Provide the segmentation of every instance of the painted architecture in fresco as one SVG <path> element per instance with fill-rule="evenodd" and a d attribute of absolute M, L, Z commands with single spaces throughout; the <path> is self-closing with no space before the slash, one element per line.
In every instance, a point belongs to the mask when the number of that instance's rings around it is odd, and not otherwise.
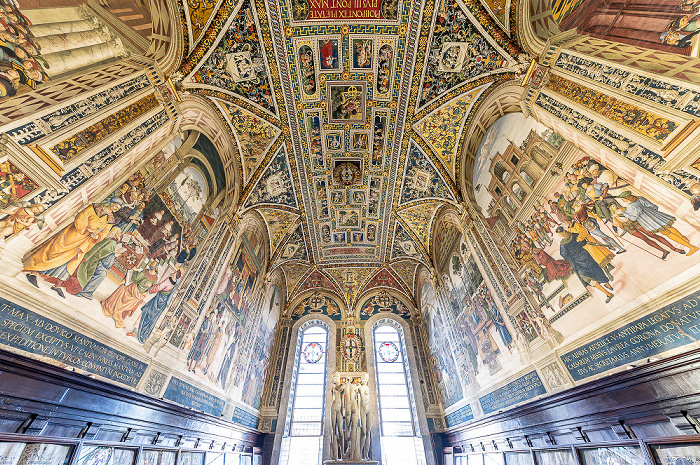
<path fill-rule="evenodd" d="M 700 235 L 696 227 L 678 218 L 663 206 L 663 198 L 640 191 L 633 182 L 599 161 L 578 150 L 571 150 L 562 139 L 521 114 L 506 116 L 494 125 L 484 139 L 477 161 L 480 206 L 485 209 L 491 229 L 507 238 L 501 251 L 521 281 L 533 294 L 541 311 L 553 328 L 565 338 L 605 317 L 631 305 L 646 294 L 663 287 L 667 274 L 682 273 L 697 264 Z M 510 124 L 524 129 L 519 133 L 505 130 Z"/>
<path fill-rule="evenodd" d="M 698 57 L 699 45 L 697 35 L 699 30 L 696 23 L 698 19 L 697 6 L 694 2 L 670 0 L 658 1 L 651 3 L 633 1 L 625 3 L 605 5 L 599 2 L 587 0 L 553 0 L 552 5 L 553 15 L 562 30 L 576 29 L 581 33 L 608 40 L 685 55 Z"/>
<path fill-rule="evenodd" d="M 65 0 L 62 8 L 22 8 L 23 1 L 0 0 L 0 323 L 7 321 L 0 344 L 8 349 L 267 433 L 281 431 L 298 328 L 317 318 L 335 341 L 333 370 L 349 373 L 372 372 L 371 330 L 381 319 L 402 330 L 419 409 L 430 414 L 426 435 L 625 369 L 626 363 L 664 353 L 679 353 L 698 341 L 689 324 L 668 335 L 658 322 L 683 307 L 679 325 L 700 317 L 678 302 L 695 302 L 700 281 L 700 151 L 700 92 L 698 70 L 700 16 L 697 2 L 674 0 L 616 3 L 587 0 L 533 0 L 527 4 L 504 0 L 414 2 L 394 0 L 324 2 L 293 0 L 216 2 L 150 1 L 152 13 L 127 4 L 145 23 L 132 27 L 115 6 Z M 646 324 L 655 340 L 609 344 Z M 50 324 L 63 335 L 48 346 L 35 339 Z M 80 356 L 83 346 L 93 348 L 100 361 Z"/>

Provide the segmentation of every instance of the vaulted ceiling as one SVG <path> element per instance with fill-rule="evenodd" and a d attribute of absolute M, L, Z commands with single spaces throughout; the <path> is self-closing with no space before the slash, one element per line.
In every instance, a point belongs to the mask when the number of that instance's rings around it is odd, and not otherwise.
<path fill-rule="evenodd" d="M 240 170 L 244 186 L 240 212 L 255 210 L 263 216 L 269 230 L 271 267 L 283 269 L 289 299 L 307 289 L 326 288 L 339 292 L 349 306 L 370 286 L 392 287 L 412 297 L 417 265 L 428 262 L 435 219 L 441 209 L 462 203 L 459 185 L 461 134 L 475 105 L 496 81 L 512 79 L 519 52 L 512 23 L 516 5 L 509 0 L 445 0 L 417 2 L 406 0 L 200 0 L 189 0 L 179 5 L 188 47 L 180 71 L 185 91 L 207 97 L 228 125 L 240 151 Z"/>

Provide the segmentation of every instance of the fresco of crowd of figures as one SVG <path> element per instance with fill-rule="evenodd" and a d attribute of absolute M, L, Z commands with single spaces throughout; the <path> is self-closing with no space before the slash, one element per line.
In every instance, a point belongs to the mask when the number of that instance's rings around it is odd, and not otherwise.
<path fill-rule="evenodd" d="M 378 312 L 409 320 L 413 306 L 422 317 L 433 377 L 450 426 L 565 388 L 648 357 L 677 350 L 696 342 L 697 298 L 691 292 L 700 262 L 698 225 L 677 216 L 664 199 L 690 186 L 656 185 L 642 189 L 610 159 L 605 164 L 520 113 L 496 121 L 484 137 L 473 170 L 475 196 L 485 222 L 472 210 L 457 212 L 460 138 L 471 109 L 498 77 L 509 76 L 519 48 L 509 41 L 511 2 L 483 1 L 476 6 L 456 0 L 439 1 L 419 26 L 420 9 L 406 2 L 380 1 L 358 21 L 374 21 L 370 28 L 356 22 L 326 30 L 320 25 L 330 13 L 305 2 L 279 2 L 268 11 L 244 0 L 215 13 L 205 3 L 183 9 L 189 52 L 180 70 L 184 86 L 209 103 L 222 124 L 211 136 L 174 128 L 177 115 L 172 92 L 155 71 L 134 61 L 104 68 L 81 79 L 90 95 L 2 126 L 12 143 L 63 168 L 62 176 L 51 184 L 21 156 L 0 162 L 0 236 L 3 254 L 16 256 L 16 269 L 0 278 L 13 299 L 0 299 L 1 345 L 219 416 L 229 405 L 228 418 L 256 428 L 279 320 L 287 314 L 293 321 L 319 312 L 337 322 L 353 316 L 360 326 Z M 35 26 L 12 2 L 1 2 L 0 97 L 20 97 L 53 86 Z M 660 50 L 690 55 L 694 47 L 695 4 L 682 2 L 671 24 L 656 32 L 641 27 L 632 40 Z M 556 20 L 596 37 L 601 9 L 589 1 L 553 2 Z M 646 117 L 617 121 L 660 142 L 671 135 L 677 124 Z M 594 105 L 583 89 L 555 76 L 546 86 L 582 105 Z M 241 168 L 240 217 L 226 210 L 234 165 Z M 429 48 L 414 58 L 406 43 L 423 37 Z M 219 146 L 223 136 L 236 142 L 236 164 Z M 636 163 L 653 173 L 654 154 L 642 150 Z M 281 38 L 291 33 L 280 49 L 265 48 L 263 37 Z M 287 80 L 281 80 L 273 63 L 288 61 Z M 571 70 L 584 64 L 562 57 L 558 66 Z M 266 12 L 287 27 L 270 31 Z M 482 29 L 472 24 L 471 9 L 480 9 Z M 285 312 L 286 303 L 306 292 L 304 299 Z M 604 38 L 624 42 L 610 27 Z M 418 92 L 408 95 L 401 83 L 416 85 Z M 444 219 L 445 210 L 458 217 L 457 224 Z M 410 125 L 410 136 L 391 129 Z M 221 34 L 203 34 L 214 23 Z M 404 121 L 405 109 L 418 115 Z"/>

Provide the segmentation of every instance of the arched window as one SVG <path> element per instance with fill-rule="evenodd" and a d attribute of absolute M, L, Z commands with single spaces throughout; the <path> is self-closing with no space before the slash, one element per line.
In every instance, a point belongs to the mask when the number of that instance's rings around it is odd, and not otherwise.
<path fill-rule="evenodd" d="M 524 170 L 520 172 L 521 179 L 522 178 L 531 188 L 534 184 L 534 181 L 532 177 L 525 171 Z"/>
<path fill-rule="evenodd" d="M 314 320 L 306 323 L 300 327 L 296 350 L 294 370 L 292 376 L 290 396 L 279 464 L 321 464 L 323 429 L 323 420 L 326 380 L 328 329 L 324 322 Z"/>
<path fill-rule="evenodd" d="M 376 322 L 373 327 L 374 348 L 381 437 L 382 465 L 422 465 L 426 463 L 425 454 L 417 420 L 417 415 L 410 375 L 405 355 L 406 349 L 402 328 L 393 320 L 385 319 Z"/>
<path fill-rule="evenodd" d="M 511 190 L 518 200 L 522 202 L 525 198 L 526 194 L 522 187 L 516 182 L 511 186 Z"/>

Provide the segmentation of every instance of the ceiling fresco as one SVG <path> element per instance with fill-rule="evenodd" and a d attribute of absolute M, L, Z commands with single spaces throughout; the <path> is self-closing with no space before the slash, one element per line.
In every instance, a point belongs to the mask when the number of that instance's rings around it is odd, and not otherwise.
<path fill-rule="evenodd" d="M 433 223 L 442 206 L 459 208 L 462 200 L 456 187 L 462 131 L 473 107 L 496 81 L 513 78 L 521 51 L 510 38 L 513 31 L 509 19 L 515 6 L 505 0 L 445 0 L 417 2 L 402 0 L 364 0 L 360 2 L 332 2 L 321 0 L 255 0 L 196 2 L 186 1 L 179 6 L 189 49 L 177 75 L 186 92 L 207 97 L 226 121 L 239 149 L 243 185 L 241 213 L 255 209 L 263 216 L 268 228 L 271 266 L 284 271 L 288 298 L 311 289 L 335 290 L 351 306 L 363 288 L 380 282 L 412 297 L 417 266 L 427 262 Z"/>

